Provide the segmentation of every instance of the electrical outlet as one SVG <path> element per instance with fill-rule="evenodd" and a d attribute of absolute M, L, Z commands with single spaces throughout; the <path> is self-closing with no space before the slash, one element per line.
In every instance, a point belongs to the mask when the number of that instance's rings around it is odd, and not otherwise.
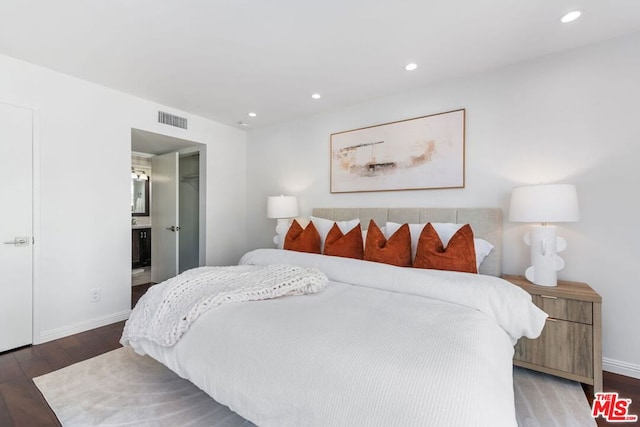
<path fill-rule="evenodd" d="M 90 302 L 93 303 L 99 302 L 101 299 L 101 288 L 92 288 L 90 292 Z"/>

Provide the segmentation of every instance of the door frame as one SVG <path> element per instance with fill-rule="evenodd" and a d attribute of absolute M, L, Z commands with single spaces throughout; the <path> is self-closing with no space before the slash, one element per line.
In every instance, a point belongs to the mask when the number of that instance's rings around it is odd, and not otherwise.
<path fill-rule="evenodd" d="M 207 257 L 206 251 L 207 235 L 207 156 L 208 144 L 192 138 L 183 138 L 179 136 L 161 132 L 157 129 L 151 130 L 143 126 L 130 126 L 131 132 L 135 129 L 145 132 L 151 133 L 178 140 L 186 141 L 193 144 L 187 147 L 179 148 L 174 149 L 180 155 L 194 152 L 198 152 L 200 160 L 199 169 L 200 173 L 199 184 L 199 266 L 205 266 Z M 151 180 L 153 180 L 153 169 L 151 172 Z M 132 147 L 131 151 L 140 152 L 136 150 Z M 151 189 L 151 197 L 153 197 L 153 190 Z M 153 251 L 152 253 L 152 264 L 153 262 Z"/>
<path fill-rule="evenodd" d="M 41 265 L 40 261 L 41 257 L 41 214 L 40 195 L 41 189 L 40 150 L 41 144 L 40 127 L 40 110 L 37 108 L 32 108 L 33 112 L 33 138 L 32 142 L 33 156 L 32 164 L 33 180 L 33 203 L 32 207 L 33 223 L 33 261 L 32 265 L 33 285 L 33 305 L 32 309 L 33 323 L 33 334 L 32 339 L 34 345 L 42 342 L 41 336 L 41 318 L 42 308 L 41 285 Z"/>

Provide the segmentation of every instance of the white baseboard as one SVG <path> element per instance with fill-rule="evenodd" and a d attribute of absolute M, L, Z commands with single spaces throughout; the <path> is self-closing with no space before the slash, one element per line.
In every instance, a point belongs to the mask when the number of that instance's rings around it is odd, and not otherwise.
<path fill-rule="evenodd" d="M 79 333 L 128 319 L 128 318 L 132 310 L 126 310 L 121 312 L 67 326 L 46 331 L 41 331 L 39 336 L 34 336 L 33 344 L 41 344 L 50 341 L 62 338 Z"/>
<path fill-rule="evenodd" d="M 607 358 L 603 358 L 603 371 L 606 371 L 638 379 L 640 379 L 640 365 L 630 363 L 613 359 Z"/>

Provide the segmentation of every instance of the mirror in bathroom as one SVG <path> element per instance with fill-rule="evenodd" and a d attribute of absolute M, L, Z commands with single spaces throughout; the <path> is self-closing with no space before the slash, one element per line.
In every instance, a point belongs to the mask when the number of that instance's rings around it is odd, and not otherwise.
<path fill-rule="evenodd" d="M 149 216 L 149 181 L 148 176 L 146 180 L 134 178 L 132 176 L 131 183 L 131 208 L 132 216 Z"/>

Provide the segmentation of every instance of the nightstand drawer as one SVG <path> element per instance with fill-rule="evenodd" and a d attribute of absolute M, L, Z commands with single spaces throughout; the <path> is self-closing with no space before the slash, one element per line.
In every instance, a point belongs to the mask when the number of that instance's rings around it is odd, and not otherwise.
<path fill-rule="evenodd" d="M 532 299 L 535 304 L 548 314 L 551 318 L 587 324 L 591 325 L 593 322 L 593 314 L 592 303 L 587 301 L 582 301 L 563 298 L 559 298 L 542 294 L 543 295 L 533 295 Z"/>
<path fill-rule="evenodd" d="M 594 372 L 592 347 L 593 349 L 593 330 L 592 326 L 580 323 L 548 319 L 540 337 L 534 340 L 521 338 L 516 345 L 514 359 L 543 367 L 571 373 L 586 378 L 593 378 Z"/>

